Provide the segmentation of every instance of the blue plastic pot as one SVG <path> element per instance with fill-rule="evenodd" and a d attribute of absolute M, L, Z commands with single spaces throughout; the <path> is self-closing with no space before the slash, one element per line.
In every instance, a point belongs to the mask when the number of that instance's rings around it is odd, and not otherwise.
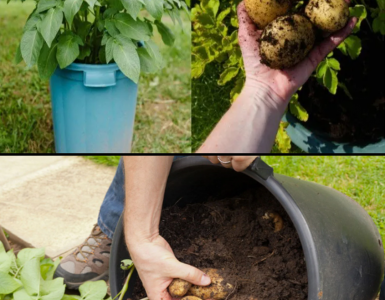
<path fill-rule="evenodd" d="M 347 143 L 342 143 L 334 142 L 325 134 L 307 128 L 294 116 L 288 111 L 282 120 L 289 123 L 289 125 L 286 130 L 291 139 L 294 144 L 307 153 L 358 153 L 385 153 L 385 140 L 384 138 L 380 141 L 376 143 L 369 143 L 365 145 L 358 145 Z"/>
<path fill-rule="evenodd" d="M 57 68 L 50 82 L 56 153 L 130 153 L 135 115 L 137 92 L 137 85 L 123 74 L 115 63 L 104 65 L 91 65 L 74 63 L 64 69 Z"/>

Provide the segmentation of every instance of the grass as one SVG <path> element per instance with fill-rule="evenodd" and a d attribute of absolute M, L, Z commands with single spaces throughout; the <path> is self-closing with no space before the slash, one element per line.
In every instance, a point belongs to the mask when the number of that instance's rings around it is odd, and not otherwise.
<path fill-rule="evenodd" d="M 263 160 L 275 169 L 273 172 L 310 181 L 331 187 L 347 195 L 359 203 L 369 214 L 377 226 L 385 244 L 385 200 L 385 184 L 384 180 L 385 176 L 385 158 L 381 156 L 369 156 L 365 157 L 359 156 L 319 156 L 315 157 L 309 156 L 264 156 Z M 98 163 L 110 165 L 117 165 L 119 161 L 120 156 L 88 156 L 87 158 L 92 160 Z"/>
<path fill-rule="evenodd" d="M 0 1 L 0 24 L 1 30 L 0 41 L 0 153 L 55 153 L 54 147 L 50 97 L 48 87 L 48 81 L 41 80 L 38 76 L 36 66 L 28 71 L 24 63 L 15 66 L 13 60 L 17 47 L 22 35 L 22 29 L 28 16 L 34 8 L 36 2 L 32 1 L 19 2 L 13 0 L 7 5 L 5 1 Z M 190 84 L 190 21 L 185 18 L 183 22 L 184 32 L 178 24 L 174 26 L 169 18 L 164 18 L 169 27 L 173 27 L 176 38 L 175 44 L 171 47 L 164 46 L 161 42 L 160 35 L 156 32 L 155 41 L 160 46 L 164 59 L 164 68 L 156 74 L 142 76 L 139 84 L 138 101 L 132 152 L 165 152 L 174 153 L 191 152 L 190 137 L 191 133 L 190 126 L 191 111 Z"/>

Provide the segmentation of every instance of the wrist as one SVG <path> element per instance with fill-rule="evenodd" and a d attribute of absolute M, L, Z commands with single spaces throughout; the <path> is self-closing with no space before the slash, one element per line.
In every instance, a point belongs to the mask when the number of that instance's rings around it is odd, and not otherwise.
<path fill-rule="evenodd" d="M 266 106 L 267 109 L 276 111 L 283 114 L 289 102 L 285 99 L 283 99 L 276 94 L 270 87 L 263 83 L 255 80 L 249 80 L 247 79 L 240 95 L 237 99 L 245 103 L 256 104 Z"/>

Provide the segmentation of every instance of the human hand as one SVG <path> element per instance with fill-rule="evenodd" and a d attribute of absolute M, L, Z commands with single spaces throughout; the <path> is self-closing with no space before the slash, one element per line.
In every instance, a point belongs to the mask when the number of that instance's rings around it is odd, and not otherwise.
<path fill-rule="evenodd" d="M 246 76 L 245 88 L 252 90 L 263 90 L 271 95 L 276 96 L 285 103 L 288 103 L 292 96 L 308 79 L 321 61 L 341 43 L 352 31 L 358 19 L 352 17 L 344 28 L 328 37 L 322 42 L 314 47 L 305 59 L 290 69 L 280 70 L 272 69 L 260 62 L 259 45 L 258 41 L 262 34 L 262 30 L 258 30 L 255 25 L 249 17 L 246 11 L 243 0 L 238 6 L 238 16 L 239 26 L 238 39 L 244 61 Z"/>
<path fill-rule="evenodd" d="M 196 285 L 209 285 L 211 282 L 210 277 L 195 267 L 179 262 L 175 256 L 170 246 L 164 238 L 158 235 L 150 240 L 142 241 L 134 241 L 127 238 L 127 244 L 131 258 L 134 263 L 147 294 L 147 297 L 151 300 L 172 300 L 172 298 L 168 292 L 167 288 L 174 278 L 179 278 Z"/>
<path fill-rule="evenodd" d="M 233 168 L 235 171 L 240 172 L 246 169 L 258 156 L 202 156 L 208 159 L 211 163 L 216 164 L 221 163 L 224 167 L 229 168 Z"/>

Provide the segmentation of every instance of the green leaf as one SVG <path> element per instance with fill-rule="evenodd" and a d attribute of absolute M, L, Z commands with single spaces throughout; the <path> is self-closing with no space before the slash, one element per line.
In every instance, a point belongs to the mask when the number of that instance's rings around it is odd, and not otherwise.
<path fill-rule="evenodd" d="M 336 72 L 330 68 L 329 67 L 326 71 L 323 82 L 325 87 L 329 90 L 329 92 L 333 94 L 334 95 L 336 94 L 338 85 L 338 80 Z"/>
<path fill-rule="evenodd" d="M 42 22 L 40 27 L 40 31 L 44 39 L 49 47 L 51 47 L 52 42 L 56 36 L 59 31 L 62 24 L 63 18 L 63 14 L 61 9 L 59 8 L 51 8 L 47 13 Z"/>
<path fill-rule="evenodd" d="M 76 31 L 77 35 L 83 40 L 85 41 L 90 31 L 92 24 L 89 22 L 84 22 L 78 18 L 77 18 L 73 20 L 77 30 Z"/>
<path fill-rule="evenodd" d="M 83 1 L 81 0 L 65 0 L 64 5 L 64 12 L 66 19 L 71 27 L 72 23 L 74 17 L 80 9 L 81 6 Z"/>
<path fill-rule="evenodd" d="M 352 7 L 349 8 L 351 17 L 357 17 L 357 22 L 352 32 L 355 33 L 357 33 L 360 29 L 361 24 L 363 20 L 367 17 L 367 13 L 366 9 L 364 5 L 354 5 L 356 6 Z"/>
<path fill-rule="evenodd" d="M 0 272 L 0 295 L 2 294 L 6 295 L 11 293 L 18 289 L 21 285 L 21 283 L 12 276 L 7 273 Z"/>
<path fill-rule="evenodd" d="M 99 281 L 95 281 L 91 282 L 91 281 L 85 283 L 80 286 L 79 289 L 82 299 L 87 300 L 102 300 L 105 296 L 107 292 L 107 286 L 105 281 L 101 280 Z"/>
<path fill-rule="evenodd" d="M 11 258 L 6 254 L 8 253 L 3 252 L 1 253 L 0 254 L 0 272 L 7 273 L 8 273 L 11 267 Z"/>
<path fill-rule="evenodd" d="M 26 291 L 30 296 L 34 296 L 39 295 L 40 291 L 40 260 L 39 258 L 35 258 L 26 262 L 20 273 L 20 280 L 21 280 Z"/>
<path fill-rule="evenodd" d="M 39 2 L 38 0 L 37 8 L 35 12 L 38 13 L 48 10 L 48 9 L 56 7 L 59 3 L 59 1 L 55 0 L 40 0 Z"/>
<path fill-rule="evenodd" d="M 163 65 L 163 59 L 158 47 L 152 40 L 149 40 L 144 43 L 148 53 L 149 53 L 150 56 L 154 58 L 155 62 L 160 69 Z"/>
<path fill-rule="evenodd" d="M 22 37 L 20 47 L 22 56 L 24 60 L 29 67 L 33 66 L 37 62 L 40 52 L 41 49 L 43 45 L 44 41 L 41 35 L 37 30 L 38 29 L 33 29 L 33 30 L 25 32 Z"/>
<path fill-rule="evenodd" d="M 339 82 L 338 85 L 338 87 L 342 88 L 342 89 L 349 99 L 353 100 L 353 97 L 349 91 L 349 90 L 346 85 L 342 82 Z"/>
<path fill-rule="evenodd" d="M 342 53 L 346 55 L 349 54 L 349 55 L 353 60 L 358 58 L 360 54 L 362 49 L 362 45 L 361 40 L 360 38 L 354 35 L 349 35 L 338 47 L 338 48 Z"/>
<path fill-rule="evenodd" d="M 124 46 L 128 44 L 129 46 L 134 45 L 132 40 L 129 38 L 121 34 L 118 35 L 114 37 L 118 42 L 119 43 Z"/>
<path fill-rule="evenodd" d="M 34 300 L 37 298 L 33 298 L 29 295 L 28 294 L 25 289 L 22 289 L 17 291 L 12 295 L 14 296 L 14 300 Z"/>
<path fill-rule="evenodd" d="M 227 15 L 231 12 L 231 8 L 229 6 L 228 8 L 224 10 L 221 12 L 220 13 L 217 17 L 217 24 L 221 24 Z"/>
<path fill-rule="evenodd" d="M 13 249 L 12 249 L 8 251 L 7 254 L 11 261 L 11 272 L 15 272 L 18 269 L 16 261 L 16 257 L 13 251 Z"/>
<path fill-rule="evenodd" d="M 63 295 L 65 296 L 61 299 L 64 300 L 82 300 L 82 297 L 75 295 Z"/>
<path fill-rule="evenodd" d="M 138 83 L 140 72 L 140 61 L 135 47 L 133 43 L 125 45 L 114 43 L 113 46 L 113 57 L 120 69 L 126 76 L 136 83 Z"/>
<path fill-rule="evenodd" d="M 20 267 L 24 266 L 26 262 L 35 258 L 43 259 L 45 255 L 45 251 L 44 248 L 25 248 L 20 251 L 17 256 L 17 265 Z"/>
<path fill-rule="evenodd" d="M 381 23 L 382 23 L 379 17 L 378 17 L 373 20 L 372 28 L 373 26 L 373 31 L 376 33 L 380 31 L 381 27 Z"/>
<path fill-rule="evenodd" d="M 243 88 L 245 82 L 245 78 L 244 75 L 242 76 L 238 76 L 237 80 L 236 81 L 235 85 L 231 91 L 230 94 L 232 104 L 233 103 L 239 95 L 241 92 Z"/>
<path fill-rule="evenodd" d="M 206 64 L 201 60 L 197 60 L 195 55 L 192 55 L 191 70 L 191 77 L 195 79 L 200 77 L 204 72 Z"/>
<path fill-rule="evenodd" d="M 92 9 L 93 9 L 95 4 L 97 1 L 98 0 L 85 0 L 91 8 Z"/>
<path fill-rule="evenodd" d="M 91 48 L 87 45 L 85 46 L 80 48 L 80 52 L 78 58 L 80 60 L 82 60 L 87 57 L 91 54 Z"/>
<path fill-rule="evenodd" d="M 128 14 L 129 14 L 135 21 L 143 5 L 141 1 L 137 0 L 121 0 L 122 3 Z"/>
<path fill-rule="evenodd" d="M 31 15 L 29 19 L 27 21 L 23 29 L 23 32 L 29 31 L 35 28 L 37 28 L 37 25 L 41 22 L 42 18 L 42 16 L 40 15 Z"/>
<path fill-rule="evenodd" d="M 172 32 L 167 26 L 160 22 L 156 20 L 155 23 L 164 43 L 169 46 L 172 46 L 174 42 L 175 38 Z"/>
<path fill-rule="evenodd" d="M 326 59 L 327 65 L 331 68 L 337 71 L 341 70 L 340 68 L 340 64 L 336 59 L 332 58 L 328 59 Z"/>
<path fill-rule="evenodd" d="M 57 278 L 53 280 L 44 281 L 44 279 L 41 283 L 40 290 L 41 300 L 61 300 L 64 295 L 65 291 L 65 286 L 63 282 L 63 278 Z"/>
<path fill-rule="evenodd" d="M 147 11 L 149 12 L 151 16 L 155 18 L 156 20 L 160 20 L 162 16 L 163 12 L 163 0 L 156 0 L 158 1 L 150 0 L 143 0 L 143 2 Z"/>
<path fill-rule="evenodd" d="M 135 20 L 129 15 L 124 13 L 120 13 L 115 16 L 115 24 L 118 29 L 120 33 L 129 38 L 137 40 L 143 40 L 145 41 L 149 39 L 149 35 L 151 35 L 151 33 L 146 23 L 140 20 L 139 19 Z"/>
<path fill-rule="evenodd" d="M 14 60 L 15 64 L 19 64 L 23 59 L 21 52 L 20 45 L 19 43 L 15 56 L 15 59 Z"/>
<path fill-rule="evenodd" d="M 147 51 L 147 49 L 142 47 L 137 49 L 137 53 L 138 53 L 140 61 L 140 70 L 144 73 L 153 73 L 157 71 L 158 69 L 157 65 L 153 57 L 151 57 Z"/>
<path fill-rule="evenodd" d="M 202 0 L 201 5 L 202 9 L 207 12 L 214 17 L 217 15 L 220 3 L 219 4 L 219 0 Z"/>
<path fill-rule="evenodd" d="M 109 38 L 107 41 L 105 48 L 106 60 L 107 65 L 113 58 L 113 48 L 114 40 L 113 38 Z"/>
<path fill-rule="evenodd" d="M 59 41 L 58 46 L 57 53 L 56 57 L 60 67 L 62 69 L 66 67 L 75 61 L 79 54 L 79 45 L 76 40 L 74 36 L 70 34 L 64 34 L 59 37 Z"/>
<path fill-rule="evenodd" d="M 217 83 L 219 84 L 217 85 L 224 85 L 232 79 L 237 76 L 238 72 L 239 72 L 239 68 L 235 67 L 231 67 L 229 68 L 224 70 L 220 76 L 220 77 Z"/>
<path fill-rule="evenodd" d="M 303 107 L 298 100 L 298 95 L 297 93 L 292 96 L 292 97 L 289 104 L 289 109 L 292 114 L 298 119 L 301 121 L 305 122 L 308 121 L 309 117 L 308 113 L 307 112 Z"/>
<path fill-rule="evenodd" d="M 120 33 L 116 26 L 116 21 L 114 20 L 105 20 L 105 26 L 109 34 L 114 37 L 115 36 L 119 34 L 120 34 Z"/>
<path fill-rule="evenodd" d="M 277 133 L 276 140 L 277 145 L 279 149 L 282 153 L 289 153 L 289 152 L 291 148 L 291 140 L 286 131 L 287 126 L 288 128 L 289 123 L 285 122 L 281 122 L 280 125 L 279 129 Z"/>

